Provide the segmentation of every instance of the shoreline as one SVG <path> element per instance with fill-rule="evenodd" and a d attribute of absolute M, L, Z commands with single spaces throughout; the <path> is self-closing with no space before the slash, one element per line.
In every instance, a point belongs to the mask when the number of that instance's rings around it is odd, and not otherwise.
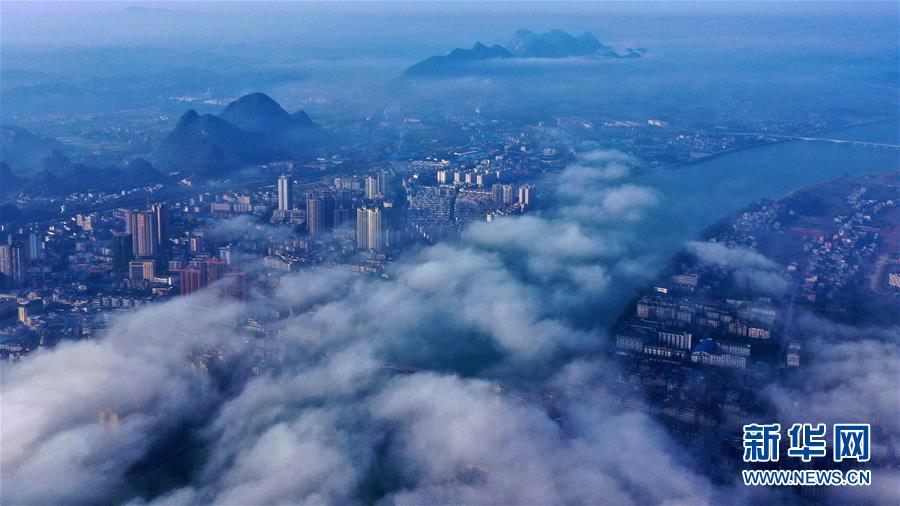
<path fill-rule="evenodd" d="M 670 256 L 664 260 L 663 266 L 650 281 L 636 288 L 636 293 L 626 301 L 611 324 L 605 328 L 607 336 L 613 336 L 617 327 L 634 308 L 636 303 L 642 296 L 652 292 L 658 281 L 666 279 L 675 269 L 680 259 L 687 254 L 686 243 L 692 241 L 706 242 L 715 237 L 717 231 L 735 221 L 740 214 L 764 202 L 779 202 L 806 191 L 810 191 L 818 187 L 831 184 L 845 179 L 856 180 L 882 176 L 894 173 L 900 174 L 900 165 L 891 168 L 881 169 L 869 174 L 850 176 L 841 176 L 831 179 L 803 185 L 777 197 L 758 199 L 736 210 L 727 213 L 702 229 L 695 235 L 688 239 Z"/>
<path fill-rule="evenodd" d="M 734 148 L 716 152 L 698 159 L 670 164 L 655 166 L 649 166 L 637 167 L 632 171 L 631 176 L 640 176 L 653 173 L 659 171 L 667 170 L 689 166 L 707 162 L 728 155 L 772 145 L 799 141 L 801 139 L 772 139 L 774 140 L 764 141 L 748 146 Z M 895 122 L 900 122 L 900 118 L 886 118 L 877 120 L 859 122 L 831 128 L 828 128 L 798 135 L 818 135 L 836 132 L 853 128 Z M 758 134 L 763 137 L 766 134 Z"/>

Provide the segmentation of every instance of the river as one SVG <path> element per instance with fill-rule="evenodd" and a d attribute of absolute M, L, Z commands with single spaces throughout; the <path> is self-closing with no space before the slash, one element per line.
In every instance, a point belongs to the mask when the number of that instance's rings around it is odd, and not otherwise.
<path fill-rule="evenodd" d="M 661 270 L 686 242 L 699 236 L 703 230 L 732 213 L 763 198 L 777 199 L 803 186 L 845 177 L 855 177 L 900 168 L 900 149 L 828 142 L 796 140 L 759 146 L 669 169 L 632 175 L 626 182 L 652 188 L 659 196 L 659 203 L 633 230 L 643 242 L 636 254 L 650 258 L 648 275 Z M 822 137 L 865 141 L 888 144 L 900 144 L 900 122 L 895 121 L 854 127 L 830 132 Z M 636 280 L 613 288 L 620 296 L 610 299 L 609 313 L 603 316 L 611 322 L 642 282 Z"/>

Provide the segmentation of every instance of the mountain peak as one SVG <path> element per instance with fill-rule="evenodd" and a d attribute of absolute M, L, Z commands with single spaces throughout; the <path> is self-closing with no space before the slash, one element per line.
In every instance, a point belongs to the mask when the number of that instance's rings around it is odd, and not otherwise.
<path fill-rule="evenodd" d="M 478 40 L 470 49 L 456 48 L 444 55 L 428 57 L 404 70 L 403 77 L 460 76 L 479 72 L 478 67 L 470 64 L 487 60 L 518 57 L 523 58 L 559 58 L 582 57 L 635 58 L 642 56 L 643 52 L 631 49 L 626 55 L 619 55 L 611 48 L 602 44 L 591 32 L 585 32 L 576 37 L 558 28 L 539 34 L 524 28 L 516 30 L 513 38 L 506 47 L 497 44 L 489 46 Z"/>
<path fill-rule="evenodd" d="M 283 111 L 280 105 L 273 99 L 264 93 L 258 92 L 248 94 L 244 95 L 229 104 L 226 108 L 233 107 L 233 108 L 242 107 L 252 107 L 265 108 L 274 111 Z"/>
<path fill-rule="evenodd" d="M 587 56 L 608 53 L 610 49 L 601 43 L 589 32 L 585 32 L 577 38 L 560 29 L 554 29 L 544 33 L 538 34 L 529 30 L 519 29 L 509 44 L 510 51 L 518 57 L 563 58 L 575 56 Z"/>
<path fill-rule="evenodd" d="M 598 43 L 599 45 L 599 40 L 590 32 L 586 32 L 576 38 L 578 41 L 583 42 L 587 42 Z"/>
<path fill-rule="evenodd" d="M 291 116 L 294 120 L 296 124 L 301 125 L 315 125 L 309 115 L 303 110 L 299 110 Z"/>
<path fill-rule="evenodd" d="M 194 122 L 199 119 L 199 115 L 195 109 L 189 109 L 182 115 L 178 121 L 177 126 L 184 126 Z"/>
<path fill-rule="evenodd" d="M 279 128 L 290 122 L 290 115 L 275 101 L 271 97 L 259 92 L 245 95 L 228 104 L 219 116 L 229 122 L 243 129 L 250 131 L 267 131 L 273 128 Z"/>
<path fill-rule="evenodd" d="M 476 42 L 471 49 L 456 48 L 446 55 L 430 57 L 410 67 L 403 74 L 407 76 L 419 76 L 443 74 L 449 73 L 453 74 L 459 72 L 465 64 L 497 58 L 508 58 L 514 56 L 508 50 L 499 45 L 487 46 L 480 42 Z"/>
<path fill-rule="evenodd" d="M 300 111 L 292 116 L 274 100 L 266 94 L 257 92 L 245 95 L 227 105 L 224 110 L 220 113 L 219 117 L 246 131 L 270 134 L 278 134 L 291 129 L 317 127 L 305 112 Z"/>
<path fill-rule="evenodd" d="M 302 111 L 290 116 L 274 99 L 262 93 L 251 93 L 229 103 L 219 115 L 205 114 L 201 115 L 193 110 L 186 111 L 175 127 L 161 142 L 154 153 L 154 161 L 167 170 L 178 169 L 198 170 L 203 175 L 216 175 L 219 169 L 225 170 L 249 163 L 262 163 L 301 153 L 327 140 L 325 132 Z M 148 174 L 153 167 L 143 161 L 136 159 L 133 172 Z"/>

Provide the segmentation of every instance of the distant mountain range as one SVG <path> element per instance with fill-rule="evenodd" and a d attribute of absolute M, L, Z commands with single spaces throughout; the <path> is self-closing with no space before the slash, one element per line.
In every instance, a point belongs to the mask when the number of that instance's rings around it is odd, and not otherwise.
<path fill-rule="evenodd" d="M 135 158 L 121 166 L 103 168 L 90 166 L 80 163 L 72 163 L 61 152 L 56 151 L 53 156 L 44 162 L 44 169 L 25 175 L 16 175 L 7 162 L 0 162 L 0 197 L 4 198 L 23 193 L 30 195 L 53 196 L 64 195 L 75 192 L 98 191 L 116 192 L 123 189 L 169 182 L 171 178 L 157 170 L 150 162 L 142 158 Z"/>
<path fill-rule="evenodd" d="M 123 189 L 166 182 L 171 179 L 159 171 L 146 159 L 137 158 L 118 166 L 100 167 L 74 162 L 62 151 L 63 146 L 54 139 L 43 137 L 17 126 L 3 125 L 2 130 L 2 142 L 0 152 L 0 198 L 14 197 L 20 193 L 31 195 L 56 196 L 82 191 L 119 191 Z"/>
<path fill-rule="evenodd" d="M 561 30 L 557 29 L 541 34 L 524 29 L 520 29 L 514 35 L 508 46 L 511 52 L 517 56 L 522 57 L 561 58 L 576 56 L 603 55 L 607 56 L 615 53 L 612 48 L 606 46 L 596 39 L 593 34 L 586 32 L 577 38 Z"/>
<path fill-rule="evenodd" d="M 456 48 L 446 55 L 432 56 L 410 67 L 405 71 L 404 75 L 410 76 L 433 75 L 445 72 L 452 73 L 458 66 L 473 62 L 499 58 L 510 58 L 514 56 L 511 52 L 499 45 L 489 47 L 477 41 L 471 49 Z"/>
<path fill-rule="evenodd" d="M 241 97 L 237 100 L 228 104 L 220 114 L 219 117 L 248 132 L 263 133 L 275 137 L 289 137 L 294 134 L 306 134 L 311 129 L 318 129 L 306 113 L 301 111 L 291 115 L 284 110 L 278 103 L 268 96 L 262 93 L 253 93 Z"/>
<path fill-rule="evenodd" d="M 72 161 L 62 150 L 62 145 L 53 139 L 42 137 L 18 126 L 3 126 L 0 147 L 0 198 L 12 197 L 21 192 L 33 195 L 62 195 L 77 191 L 111 191 L 171 181 L 171 177 L 158 169 L 211 178 L 227 175 L 229 171 L 247 164 L 268 162 L 301 157 L 330 140 L 329 135 L 302 111 L 290 115 L 274 100 L 262 93 L 252 93 L 230 103 L 219 115 L 199 114 L 193 109 L 185 112 L 172 130 L 160 142 L 151 156 L 153 163 L 143 158 L 134 158 L 122 165 L 110 167 L 98 167 Z"/>
<path fill-rule="evenodd" d="M 622 55 L 612 48 L 603 44 L 588 32 L 576 37 L 558 29 L 540 34 L 524 29 L 519 29 L 506 47 L 495 45 L 489 47 L 478 41 L 471 49 L 456 48 L 446 55 L 430 57 L 409 67 L 404 73 L 404 77 L 436 77 L 466 74 L 472 67 L 467 68 L 468 64 L 503 58 L 557 58 L 580 57 L 625 58 L 639 58 L 647 51 L 642 48 L 630 48 Z"/>
<path fill-rule="evenodd" d="M 18 192 L 24 185 L 23 179 L 15 175 L 8 164 L 4 161 L 0 161 L 0 196 L 4 196 Z"/>
<path fill-rule="evenodd" d="M 290 115 L 274 100 L 262 93 L 253 93 L 241 97 L 228 105 L 219 115 L 199 114 L 193 109 L 184 113 L 172 131 L 163 138 L 152 157 L 158 165 L 169 170 L 193 171 L 202 176 L 213 177 L 245 164 L 262 163 L 299 156 L 328 141 L 328 134 L 302 111 Z"/>
<path fill-rule="evenodd" d="M 17 167 L 20 171 L 27 172 L 39 169 L 43 161 L 57 151 L 61 149 L 61 145 L 53 139 L 41 137 L 23 128 L 16 126 L 1 126 L 0 131 L 0 161 L 5 162 L 11 166 Z"/>

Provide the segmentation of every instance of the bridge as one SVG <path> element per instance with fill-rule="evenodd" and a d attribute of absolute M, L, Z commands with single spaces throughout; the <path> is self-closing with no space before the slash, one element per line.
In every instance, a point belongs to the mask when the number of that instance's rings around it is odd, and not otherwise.
<path fill-rule="evenodd" d="M 761 133 L 739 132 L 726 132 L 727 135 L 758 137 L 768 138 L 780 140 L 794 140 L 809 141 L 828 142 L 840 144 L 849 144 L 870 147 L 894 149 L 900 149 L 900 145 L 867 141 L 844 139 L 839 139 L 820 137 L 813 137 L 797 135 L 784 135 Z"/>

